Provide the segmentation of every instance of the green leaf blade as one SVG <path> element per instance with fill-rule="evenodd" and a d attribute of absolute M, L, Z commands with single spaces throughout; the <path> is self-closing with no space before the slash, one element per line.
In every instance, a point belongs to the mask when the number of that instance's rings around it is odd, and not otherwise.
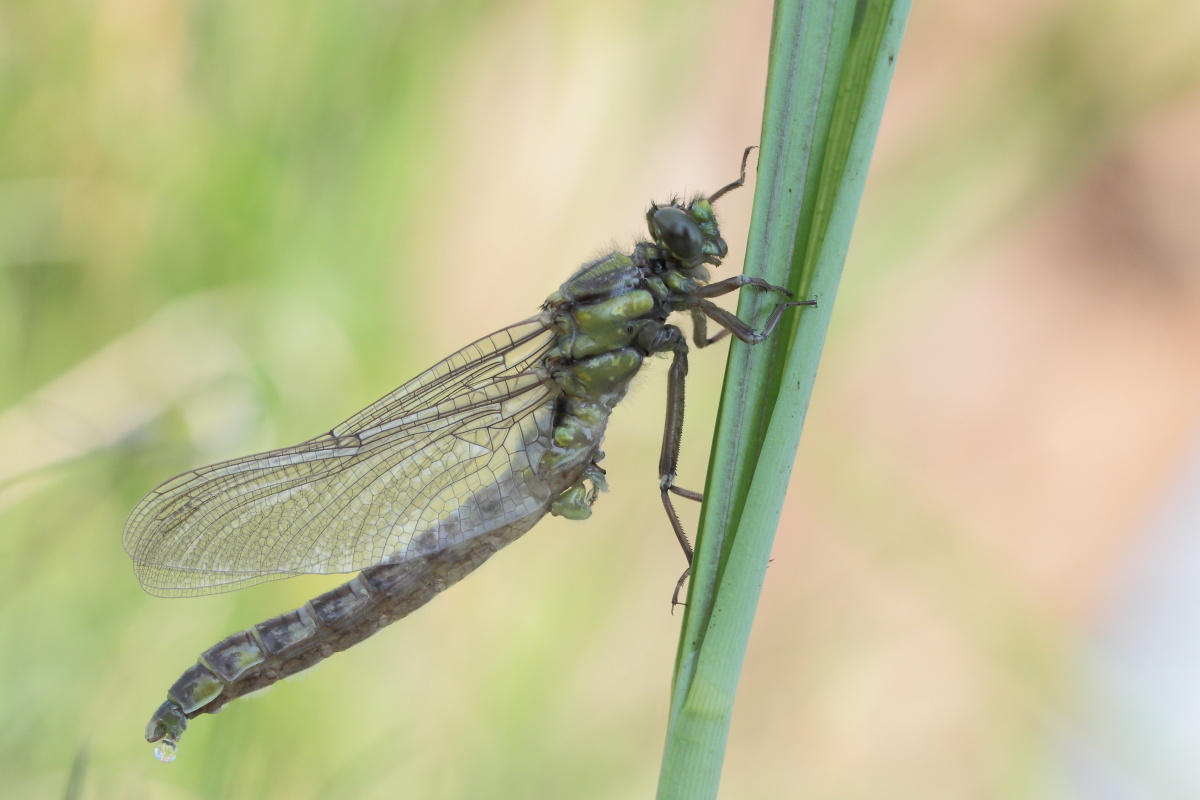
<path fill-rule="evenodd" d="M 819 306 L 787 315 L 772 339 L 754 348 L 735 342 L 731 348 L 709 470 L 692 577 L 676 663 L 667 738 L 659 784 L 658 798 L 715 798 L 733 704 L 750 632 L 839 281 L 910 0 L 867 0 L 813 4 L 780 0 L 776 7 L 764 119 L 762 150 L 745 272 L 790 288 L 799 296 L 818 296 Z M 760 307 L 771 300 L 747 291 L 737 311 L 743 319 L 761 319 Z"/>

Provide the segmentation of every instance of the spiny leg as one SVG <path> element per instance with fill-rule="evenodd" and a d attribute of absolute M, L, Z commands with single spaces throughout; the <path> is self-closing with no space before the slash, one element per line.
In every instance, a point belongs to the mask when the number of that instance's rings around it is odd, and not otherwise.
<path fill-rule="evenodd" d="M 692 295 L 699 298 L 710 298 L 724 295 L 748 285 L 761 290 L 780 292 L 790 298 L 794 296 L 788 289 L 770 284 L 764 280 L 743 274 L 699 287 Z M 698 349 L 715 343 L 729 335 L 729 329 L 725 328 L 712 337 L 707 337 L 707 317 L 698 309 L 691 309 L 693 340 Z"/>
<path fill-rule="evenodd" d="M 668 487 L 669 491 L 679 496 L 699 502 L 703 502 L 703 494 L 689 490 L 684 489 L 674 485 Z"/>
<path fill-rule="evenodd" d="M 691 562 L 693 550 L 668 494 L 674 490 L 682 496 L 694 498 L 703 496 L 674 486 L 681 442 L 684 411 L 684 392 L 685 378 L 688 370 L 687 353 L 688 348 L 677 328 L 672 344 L 673 358 L 668 373 L 666 414 L 659 466 L 661 499 L 673 529 L 687 560 Z"/>
<path fill-rule="evenodd" d="M 740 340 L 751 345 L 759 344 L 767 339 L 777 325 L 783 312 L 788 308 L 799 306 L 817 306 L 817 300 L 793 301 L 784 302 L 776 305 L 761 331 L 756 331 L 754 327 L 742 320 L 734 314 L 706 300 L 700 299 L 693 304 L 695 311 L 701 313 L 711 319 Z M 708 344 L 721 337 L 717 336 L 710 339 Z"/>
<path fill-rule="evenodd" d="M 685 380 L 688 369 L 687 353 L 688 347 L 681 331 L 673 326 L 663 326 L 667 335 L 660 346 L 659 352 L 671 351 L 674 355 L 668 371 L 667 400 L 663 439 L 660 457 L 660 496 L 670 523 L 689 565 L 677 582 L 672 597 L 672 608 L 678 604 L 678 597 L 683 585 L 690 573 L 693 549 L 671 500 L 670 493 L 697 501 L 703 501 L 703 495 L 674 485 L 678 464 L 682 433 L 685 404 Z"/>
<path fill-rule="evenodd" d="M 748 285 L 764 290 L 780 292 L 789 298 L 793 297 L 792 292 L 783 287 L 777 286 L 759 278 L 742 274 L 733 277 L 701 286 L 694 292 L 695 296 L 706 298 L 721 296 L 729 293 Z"/>
<path fill-rule="evenodd" d="M 707 336 L 707 325 L 708 319 L 701 310 L 693 309 L 690 312 L 692 323 L 693 342 L 697 348 L 703 348 L 713 344 L 723 339 L 729 335 L 729 331 L 725 329 L 720 330 L 717 334 L 711 337 Z"/>

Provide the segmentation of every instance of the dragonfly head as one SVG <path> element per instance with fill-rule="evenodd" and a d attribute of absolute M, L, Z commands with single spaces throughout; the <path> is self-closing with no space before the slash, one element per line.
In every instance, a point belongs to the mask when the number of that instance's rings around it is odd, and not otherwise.
<path fill-rule="evenodd" d="M 693 269 L 704 264 L 719 265 L 728 251 L 727 245 L 721 236 L 710 201 L 703 197 L 697 197 L 685 206 L 676 200 L 665 206 L 653 204 L 647 213 L 647 223 L 654 242 L 662 248 L 684 269 Z"/>

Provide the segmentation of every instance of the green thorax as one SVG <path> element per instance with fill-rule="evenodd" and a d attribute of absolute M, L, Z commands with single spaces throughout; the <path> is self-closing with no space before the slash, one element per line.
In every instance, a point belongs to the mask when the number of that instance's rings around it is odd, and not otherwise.
<path fill-rule="evenodd" d="M 675 348 L 681 333 L 666 321 L 671 312 L 686 309 L 696 290 L 708 280 L 707 264 L 718 265 L 728 249 L 720 235 L 710 202 L 699 197 L 686 206 L 673 201 L 668 206 L 652 206 L 646 216 L 653 240 L 638 242 L 631 253 L 610 253 L 584 265 L 545 301 L 544 311 L 557 336 L 557 343 L 545 359 L 545 368 L 562 392 L 551 447 L 543 457 L 539 469 L 544 474 L 585 466 L 586 474 L 556 502 L 553 512 L 576 520 L 588 516 L 598 488 L 603 488 L 602 472 L 594 464 L 602 458 L 600 448 L 608 418 L 648 356 Z M 584 488 L 584 479 L 593 483 L 591 489 Z"/>

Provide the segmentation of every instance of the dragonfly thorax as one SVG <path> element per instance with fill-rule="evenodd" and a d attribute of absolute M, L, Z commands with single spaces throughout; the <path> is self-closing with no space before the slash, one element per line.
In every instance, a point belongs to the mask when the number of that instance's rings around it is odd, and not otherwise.
<path fill-rule="evenodd" d="M 538 474 L 547 475 L 586 468 L 554 504 L 550 512 L 576 519 L 586 518 L 596 494 L 600 448 L 609 416 L 648 356 L 686 350 L 680 330 L 666 322 L 671 313 L 688 308 L 700 286 L 708 280 L 706 264 L 718 264 L 727 251 L 708 201 L 700 197 L 688 205 L 653 206 L 646 216 L 654 240 L 639 242 L 631 253 L 612 253 L 585 264 L 548 299 L 544 307 L 548 324 L 556 331 L 556 344 L 546 356 L 546 370 L 563 395 L 555 416 L 552 443 L 539 462 Z"/>

